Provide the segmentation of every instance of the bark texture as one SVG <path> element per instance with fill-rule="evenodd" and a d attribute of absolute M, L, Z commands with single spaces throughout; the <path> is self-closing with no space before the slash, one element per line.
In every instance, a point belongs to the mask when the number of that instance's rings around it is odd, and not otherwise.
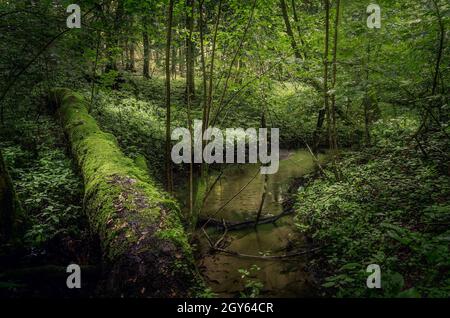
<path fill-rule="evenodd" d="M 143 167 L 124 155 L 119 148 L 114 136 L 101 130 L 93 117 L 89 115 L 83 98 L 67 89 L 55 89 L 52 98 L 73 153 L 84 180 L 85 190 L 84 205 L 92 228 L 100 237 L 105 280 L 103 285 L 106 293 L 128 297 L 191 297 L 201 283 L 196 273 L 191 250 L 179 217 L 180 213 L 178 206 L 169 195 L 159 189 Z"/>

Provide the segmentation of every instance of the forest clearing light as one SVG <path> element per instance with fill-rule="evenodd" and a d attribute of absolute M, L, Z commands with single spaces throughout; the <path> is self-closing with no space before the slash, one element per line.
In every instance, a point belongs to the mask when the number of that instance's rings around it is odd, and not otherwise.
<path fill-rule="evenodd" d="M 203 128 L 202 121 L 196 119 L 194 122 L 193 137 L 189 129 L 182 127 L 175 128 L 171 135 L 171 140 L 182 140 L 173 146 L 171 153 L 172 161 L 177 164 L 184 163 L 190 163 L 193 157 L 194 163 L 224 163 L 224 140 L 225 142 L 225 163 L 235 163 L 235 157 L 237 163 L 246 163 L 246 146 L 248 143 L 248 163 L 254 163 L 261 162 L 260 174 L 273 174 L 277 172 L 279 167 L 279 128 L 270 128 L 270 155 L 268 152 L 268 128 L 259 128 L 258 131 L 254 128 L 249 128 L 245 130 L 242 128 L 227 128 L 224 133 L 218 127 L 208 127 L 202 135 Z M 203 141 L 210 141 L 203 147 Z M 192 146 L 192 141 L 194 141 L 194 145 Z M 194 153 L 192 157 L 192 149 Z"/>

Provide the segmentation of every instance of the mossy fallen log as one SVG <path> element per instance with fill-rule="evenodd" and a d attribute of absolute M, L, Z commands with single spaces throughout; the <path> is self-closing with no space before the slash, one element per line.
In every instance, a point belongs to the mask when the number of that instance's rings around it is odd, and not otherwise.
<path fill-rule="evenodd" d="M 100 237 L 103 260 L 106 276 L 104 287 L 107 294 L 129 297 L 180 297 L 193 296 L 200 284 L 190 247 L 179 217 L 180 211 L 175 201 L 157 187 L 144 169 L 122 153 L 114 136 L 101 130 L 93 117 L 88 114 L 87 107 L 81 96 L 67 89 L 55 89 L 50 99 L 57 112 L 71 147 L 72 153 L 80 169 L 84 180 L 85 190 L 84 206 L 92 228 Z"/>

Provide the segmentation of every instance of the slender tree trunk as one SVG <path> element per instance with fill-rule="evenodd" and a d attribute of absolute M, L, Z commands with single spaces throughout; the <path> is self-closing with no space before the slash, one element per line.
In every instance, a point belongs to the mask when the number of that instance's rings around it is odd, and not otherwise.
<path fill-rule="evenodd" d="M 436 0 L 432 0 L 433 4 L 435 8 L 439 26 L 439 40 L 438 49 L 435 66 L 432 89 L 432 96 L 436 95 L 436 92 L 438 87 L 438 83 L 440 71 L 440 66 L 442 58 L 442 54 L 444 49 L 445 27 L 442 18 L 441 13 L 438 2 Z M 438 118 L 442 117 L 440 112 L 438 115 L 440 117 L 433 116 L 433 109 L 429 109 L 431 110 L 426 113 L 428 118 L 428 113 L 431 112 L 433 118 L 439 126 L 441 126 Z M 435 106 L 432 103 L 431 106 Z"/>
<path fill-rule="evenodd" d="M 257 226 L 262 214 L 262 212 L 264 205 L 265 199 L 267 194 L 268 174 L 265 174 L 264 177 L 263 186 L 263 190 L 260 203 L 255 221 L 255 227 Z M 261 120 L 261 128 L 266 128 L 265 109 L 264 109 L 262 113 Z"/>
<path fill-rule="evenodd" d="M 285 0 L 280 0 L 280 2 L 279 2 L 286 29 L 286 32 L 289 38 L 290 38 L 291 46 L 294 52 L 294 54 L 297 59 L 301 59 L 302 57 L 301 53 L 299 49 L 293 33 L 293 32 L 289 19 L 287 7 Z"/>
<path fill-rule="evenodd" d="M 325 0 L 325 35 L 324 56 L 323 61 L 324 65 L 323 86 L 324 107 L 326 116 L 327 124 L 328 135 L 330 135 L 331 122 L 330 117 L 329 93 L 328 90 L 328 70 L 329 64 L 328 60 L 329 56 L 329 45 L 330 23 L 330 4 L 329 0 Z"/>
<path fill-rule="evenodd" d="M 287 6 L 285 0 L 280 0 L 280 6 L 282 13 L 286 29 L 286 33 L 290 39 L 291 45 L 294 52 L 294 56 L 298 59 L 306 59 L 305 45 L 303 39 L 301 35 L 301 31 L 299 25 L 299 21 L 295 4 L 294 0 L 291 1 L 293 9 L 294 19 L 302 46 L 303 46 L 303 50 L 301 51 L 298 46 L 290 23 L 289 18 Z M 320 141 L 320 136 L 324 121 L 325 120 L 326 110 L 325 108 L 321 108 L 318 113 L 318 117 L 315 132 L 314 130 L 312 138 L 313 140 L 313 151 L 316 152 L 318 148 Z M 321 91 L 320 84 L 315 83 L 314 88 Z"/>
<path fill-rule="evenodd" d="M 208 94 L 208 99 L 207 103 L 205 125 L 203 128 L 204 130 L 208 128 L 209 122 L 209 118 L 212 104 L 213 96 L 213 81 L 214 67 L 216 48 L 217 37 L 219 24 L 221 16 L 222 10 L 222 0 L 219 0 L 219 4 L 216 23 L 215 26 L 213 41 L 212 51 L 211 55 L 211 59 L 209 75 Z"/>
<path fill-rule="evenodd" d="M 111 50 L 119 46 L 120 36 L 120 30 L 124 14 L 124 4 L 123 0 L 117 0 L 117 7 L 113 27 L 111 31 L 110 38 L 110 45 L 109 49 L 108 56 L 109 61 L 106 67 L 106 71 L 113 70 L 117 70 L 117 61 L 116 56 Z"/>
<path fill-rule="evenodd" d="M 366 74 L 365 83 L 365 95 L 363 101 L 364 113 L 365 133 L 365 137 L 366 145 L 370 146 L 371 142 L 370 129 L 370 115 L 371 101 L 369 89 L 369 76 L 370 72 L 369 68 L 370 60 L 370 41 L 367 45 L 367 53 L 365 76 Z"/>
<path fill-rule="evenodd" d="M 204 19 L 204 0 L 199 0 L 199 12 L 198 23 L 200 39 L 200 57 L 202 77 L 202 102 L 203 106 L 202 119 L 202 134 L 203 134 L 208 124 L 208 118 L 207 120 L 208 110 L 207 112 L 208 106 L 208 89 L 207 82 L 206 59 L 205 55 L 204 34 L 206 26 L 206 22 Z M 202 177 L 205 172 L 203 171 L 205 166 L 201 163 L 198 170 L 200 178 Z M 204 145 L 204 141 L 202 141 L 202 148 Z"/>
<path fill-rule="evenodd" d="M 94 64 L 92 77 L 91 90 L 91 95 L 90 102 L 88 110 L 89 114 L 92 111 L 94 100 L 95 86 L 98 62 L 99 56 L 99 52 L 101 40 L 101 34 L 98 30 L 97 32 L 97 37 L 96 52 L 96 56 Z"/>
<path fill-rule="evenodd" d="M 229 66 L 223 90 L 217 105 L 217 110 L 213 119 L 211 122 L 212 125 L 214 125 L 222 109 L 222 107 L 224 100 L 228 87 L 229 80 L 231 76 L 233 66 L 235 63 L 242 49 L 243 44 L 252 21 L 257 1 L 258 0 L 254 0 L 249 18 L 243 33 L 240 39 L 240 41 L 237 49 Z"/>
<path fill-rule="evenodd" d="M 123 41 L 123 44 L 121 48 L 122 53 L 121 56 L 121 67 L 124 69 L 128 70 L 129 66 L 129 45 L 128 41 Z"/>
<path fill-rule="evenodd" d="M 173 190 L 173 178 L 172 173 L 171 150 L 171 89 L 170 66 L 170 59 L 172 36 L 172 30 L 173 12 L 174 0 L 169 0 L 167 15 L 167 26 L 165 58 L 166 94 L 166 159 L 166 189 L 170 194 Z"/>
<path fill-rule="evenodd" d="M 193 33 L 194 4 L 194 0 L 188 0 L 188 5 L 191 9 L 190 25 L 188 27 L 189 32 L 187 40 L 188 45 L 187 46 L 188 54 L 192 54 L 187 60 L 188 70 L 186 88 L 187 104 L 188 112 L 187 110 L 188 120 L 188 125 L 190 133 L 191 139 L 191 149 L 192 151 L 193 139 L 192 119 L 191 112 L 191 100 L 194 96 L 194 93 L 192 93 L 191 89 L 194 89 L 193 74 L 192 74 L 192 82 L 188 82 L 189 74 L 189 63 L 191 63 L 192 71 L 193 73 L 193 55 L 192 48 L 193 47 L 189 48 L 189 43 L 193 43 L 192 39 Z M 193 153 L 191 150 L 191 156 L 189 166 L 189 219 L 193 218 L 194 194 L 194 170 L 192 154 Z"/>
<path fill-rule="evenodd" d="M 324 121 L 325 121 L 326 109 L 322 107 L 321 108 L 318 113 L 318 117 L 316 125 L 316 128 L 313 134 L 313 145 L 312 149 L 314 153 L 317 153 L 320 143 L 321 133 Z"/>
<path fill-rule="evenodd" d="M 186 38 L 186 91 L 188 91 L 188 85 L 189 87 L 189 91 L 191 95 L 190 98 L 195 98 L 195 64 L 194 66 L 195 60 L 194 54 L 195 52 L 195 45 L 192 39 L 192 35 L 194 27 L 194 16 L 195 8 L 194 10 L 195 0 L 186 0 L 186 4 L 187 8 L 186 13 L 186 29 L 188 30 L 188 34 Z"/>
<path fill-rule="evenodd" d="M 199 1 L 199 23 L 200 45 L 200 53 L 201 63 L 202 77 L 203 99 L 203 111 L 202 122 L 203 132 L 207 124 L 206 118 L 207 112 L 207 86 L 206 63 L 205 57 L 204 40 L 204 29 L 206 26 L 204 20 L 204 10 L 203 6 L 204 0 Z"/>
<path fill-rule="evenodd" d="M 135 66 L 135 44 L 132 42 L 130 42 L 129 49 L 129 71 L 134 72 L 136 71 Z"/>
<path fill-rule="evenodd" d="M 438 87 L 438 82 L 440 70 L 440 66 L 442 58 L 442 54 L 444 49 L 445 29 L 444 22 L 443 24 L 441 13 L 438 2 L 435 0 L 431 0 L 435 9 L 438 20 L 439 28 L 439 41 L 434 71 L 432 87 L 431 91 L 431 95 L 434 96 Z M 439 119 L 434 116 L 433 111 L 430 107 L 425 107 L 425 113 L 422 122 L 420 126 L 414 135 L 415 139 L 421 133 L 423 129 L 427 127 L 430 115 L 432 117 L 429 121 L 434 120 L 439 127 L 441 127 L 441 123 L 440 123 Z M 441 128 L 443 132 L 447 135 L 445 131 Z"/>
<path fill-rule="evenodd" d="M 143 24 L 143 52 L 143 75 L 146 79 L 150 78 L 150 49 L 148 33 L 147 29 L 148 27 L 148 19 L 145 15 L 142 20 Z"/>
<path fill-rule="evenodd" d="M 177 50 L 175 46 L 176 45 L 172 45 L 171 60 L 171 71 L 172 79 L 176 79 L 177 73 Z"/>
<path fill-rule="evenodd" d="M 300 22 L 298 17 L 296 7 L 295 0 L 291 0 L 292 7 L 294 20 L 296 27 L 299 39 L 302 46 L 302 48 L 303 58 L 306 59 L 307 57 L 305 46 L 305 42 L 304 42 L 300 26 Z"/>
<path fill-rule="evenodd" d="M 325 6 L 325 33 L 324 60 L 324 68 L 323 89 L 324 103 L 323 107 L 319 110 L 316 128 L 313 134 L 313 152 L 317 152 L 320 143 L 322 127 L 325 120 L 329 121 L 329 106 L 328 83 L 328 66 L 329 44 L 329 23 L 330 5 L 329 0 L 324 0 Z M 328 124 L 328 129 L 330 127 Z"/>
<path fill-rule="evenodd" d="M 340 172 L 337 167 L 338 153 L 337 137 L 336 124 L 336 90 L 337 62 L 338 40 L 339 25 L 340 11 L 340 0 L 336 0 L 336 15 L 334 29 L 334 37 L 333 56 L 333 60 L 332 87 L 333 93 L 331 96 L 331 120 L 330 143 L 330 147 L 332 151 L 332 157 L 334 170 L 336 179 L 340 181 Z"/>
<path fill-rule="evenodd" d="M 185 58 L 186 54 L 184 46 L 180 46 L 177 52 L 178 52 L 179 60 L 179 70 L 180 76 L 185 77 L 186 77 L 186 67 Z"/>
<path fill-rule="evenodd" d="M 444 45 L 445 29 L 442 19 L 441 14 L 438 3 L 437 4 L 436 0 L 432 0 L 433 3 L 436 11 L 437 19 L 438 17 L 439 29 L 439 42 L 437 55 L 436 60 L 435 69 L 432 88 L 432 95 L 435 95 L 438 84 L 439 71 L 442 58 L 442 54 Z"/>
<path fill-rule="evenodd" d="M 128 18 L 129 24 L 129 30 L 128 39 L 126 39 L 127 45 L 127 57 L 128 55 L 127 62 L 127 67 L 126 67 L 128 71 L 135 72 L 135 41 L 134 37 L 135 21 L 134 17 L 131 13 Z"/>

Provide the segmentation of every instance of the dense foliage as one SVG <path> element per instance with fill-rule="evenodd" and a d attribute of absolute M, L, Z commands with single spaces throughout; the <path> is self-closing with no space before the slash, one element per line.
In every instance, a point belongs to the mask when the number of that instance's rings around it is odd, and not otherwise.
<path fill-rule="evenodd" d="M 324 293 L 340 296 L 358 296 L 413 297 L 417 296 L 436 297 L 449 297 L 448 271 L 450 263 L 448 222 L 450 217 L 450 185 L 448 160 L 439 153 L 439 149 L 449 148 L 448 140 L 441 133 L 434 136 L 425 150 L 430 155 L 426 158 L 409 144 L 408 139 L 416 127 L 415 122 L 404 118 L 397 118 L 375 123 L 374 135 L 379 141 L 377 145 L 359 152 L 346 152 L 340 164 L 345 179 L 340 181 L 334 179 L 332 172 L 328 171 L 329 178 L 312 181 L 299 190 L 297 201 L 297 225 L 300 230 L 310 235 L 318 243 L 324 246 L 322 257 L 315 261 L 315 265 L 326 269 L 323 278 Z M 366 275 L 366 267 L 370 264 L 378 264 L 389 271 L 383 274 L 383 291 L 368 290 L 361 282 Z"/>
<path fill-rule="evenodd" d="M 48 97 L 55 87 L 65 87 L 79 92 L 86 102 L 89 113 L 104 131 L 114 135 L 121 149 L 155 184 L 159 191 L 163 188 L 182 200 L 183 222 L 190 233 L 194 231 L 206 189 L 205 180 L 217 166 L 173 164 L 170 158 L 170 134 L 174 127 L 191 127 L 194 119 L 202 120 L 204 127 L 275 127 L 280 129 L 280 146 L 287 149 L 306 148 L 314 157 L 327 152 L 328 160 L 324 166 L 319 165 L 295 195 L 295 227 L 321 249 L 308 259 L 317 275 L 320 295 L 343 297 L 450 297 L 449 269 L 450 169 L 449 83 L 450 58 L 448 40 L 450 21 L 450 4 L 444 0 L 377 0 L 381 10 L 381 28 L 368 28 L 367 1 L 339 0 L 308 1 L 288 0 L 80 0 L 81 28 L 67 28 L 69 0 L 0 1 L 0 150 L 15 188 L 15 192 L 27 216 L 19 246 L 1 241 L 0 256 L 8 260 L 5 267 L 12 268 L 31 255 L 50 253 L 57 263 L 78 258 L 89 264 L 82 242 L 92 243 L 85 214 L 84 181 L 73 164 L 67 139 L 60 126 L 60 120 Z M 367 264 L 379 264 L 383 270 L 383 290 L 370 290 L 364 285 Z M 259 296 L 262 285 L 243 268 L 244 296 Z M 14 248 L 21 251 L 15 261 Z M 179 189 L 190 193 L 181 195 Z"/>

